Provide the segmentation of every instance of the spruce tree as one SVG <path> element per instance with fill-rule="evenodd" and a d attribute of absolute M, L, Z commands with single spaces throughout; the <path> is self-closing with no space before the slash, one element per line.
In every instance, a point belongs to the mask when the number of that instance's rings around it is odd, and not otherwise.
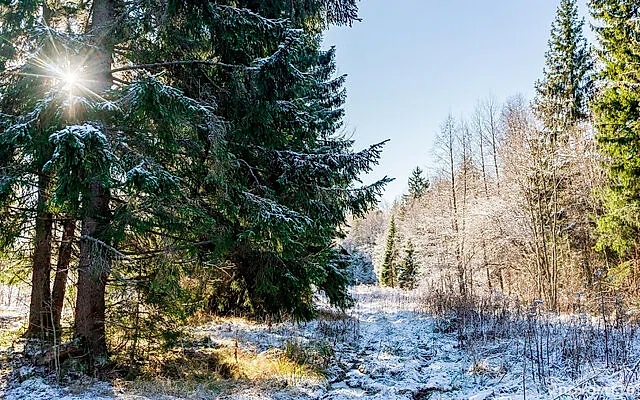
<path fill-rule="evenodd" d="M 578 132 L 578 126 L 588 119 L 588 103 L 592 88 L 593 61 L 590 47 L 587 43 L 582 31 L 584 22 L 578 15 L 577 0 L 561 0 L 550 32 L 551 36 L 545 56 L 545 66 L 543 79 L 536 84 L 536 95 L 534 107 L 538 117 L 542 122 L 544 129 L 540 130 L 536 148 L 531 148 L 536 160 L 536 178 L 529 181 L 531 191 L 537 199 L 538 207 L 535 218 L 538 253 L 538 263 L 542 276 L 540 294 L 546 296 L 552 308 L 556 306 L 558 296 L 561 247 L 568 240 L 561 240 L 560 232 L 568 232 L 562 227 L 570 224 L 560 219 L 561 210 L 568 206 L 567 191 L 568 183 L 566 165 L 561 147 L 570 144 L 570 138 Z"/>
<path fill-rule="evenodd" d="M 234 311 L 232 304 L 242 304 L 245 311 L 261 315 L 292 315 L 298 318 L 310 318 L 314 312 L 311 286 L 323 289 L 336 304 L 346 306 L 348 302 L 345 274 L 348 262 L 332 244 L 349 211 L 359 215 L 375 200 L 386 180 L 364 187 L 351 186 L 357 174 L 368 170 L 378 158 L 382 143 L 359 152 L 351 151 L 352 142 L 336 133 L 342 124 L 345 76 L 333 76 L 335 50 L 321 51 L 314 27 L 309 24 L 323 8 L 323 2 L 313 2 L 313 7 L 297 9 L 295 19 L 303 17 L 302 10 L 306 10 L 302 30 L 290 29 L 279 20 L 264 18 L 278 18 L 283 15 L 261 7 L 267 3 L 248 2 L 241 4 L 257 14 L 248 15 L 256 26 L 246 26 L 252 37 L 261 37 L 261 47 L 242 45 L 230 26 L 208 19 L 196 20 L 180 16 L 192 13 L 193 9 L 181 9 L 175 19 L 201 25 L 197 30 L 214 30 L 216 38 L 228 38 L 228 44 L 218 39 L 219 53 L 224 64 L 237 65 L 257 59 L 259 68 L 239 69 L 203 69 L 188 72 L 184 79 L 185 92 L 194 97 L 202 96 L 202 86 L 212 81 L 224 88 L 217 96 L 217 113 L 228 125 L 226 149 L 230 152 L 237 186 L 228 192 L 235 211 L 225 213 L 230 239 L 229 262 L 235 267 L 230 274 L 220 274 L 227 284 L 214 290 L 210 303 L 218 311 Z M 185 35 L 183 30 L 196 28 L 177 24 L 167 37 L 180 41 Z M 178 42 L 159 51 L 164 51 L 184 45 Z M 176 77 L 183 79 L 182 68 L 176 68 Z M 228 287 L 240 288 L 233 293 L 226 292 Z M 217 298 L 224 299 L 224 304 L 217 303 Z"/>
<path fill-rule="evenodd" d="M 147 309 L 183 317 L 201 302 L 200 293 L 215 287 L 240 288 L 237 302 L 257 314 L 308 319 L 314 315 L 313 289 L 323 290 L 335 306 L 349 306 L 345 272 L 348 262 L 334 245 L 348 214 L 362 215 L 377 200 L 388 178 L 366 186 L 357 185 L 358 174 L 369 171 L 379 158 L 383 142 L 357 152 L 352 149 L 353 142 L 337 133 L 343 116 L 344 76 L 335 77 L 334 50 L 321 51 L 318 33 L 329 23 L 349 24 L 356 18 L 353 0 L 243 2 L 215 3 L 184 0 L 165 3 L 98 0 L 50 9 L 45 2 L 10 2 L 1 6 L 2 64 L 12 66 L 2 74 L 0 93 L 3 114 L 0 136 L 0 184 L 1 212 L 13 218 L 1 221 L 7 244 L 29 224 L 42 223 L 50 210 L 61 210 L 67 219 L 82 221 L 74 335 L 91 363 L 103 360 L 107 350 L 107 322 L 119 311 L 109 307 L 109 299 L 131 299 L 131 291 L 139 293 Z M 44 243 L 42 260 L 51 260 L 46 228 L 35 227 L 34 243 Z M 33 193 L 33 182 L 40 182 L 42 196 L 26 196 L 29 212 L 14 212 L 22 193 Z M 41 309 L 51 307 L 51 300 L 36 300 Z M 218 280 L 219 276 L 232 276 L 228 281 Z M 202 284 L 183 286 L 195 280 Z"/>
<path fill-rule="evenodd" d="M 548 43 L 548 49 L 545 55 L 545 66 L 543 79 L 536 84 L 536 95 L 535 106 L 538 114 L 542 119 L 553 140 L 560 139 L 566 142 L 569 131 L 578 123 L 587 120 L 589 113 L 588 104 L 593 88 L 593 74 L 594 62 L 591 49 L 586 40 L 583 33 L 584 19 L 579 18 L 577 0 L 561 0 L 550 33 L 551 37 Z"/>
<path fill-rule="evenodd" d="M 403 289 L 408 290 L 412 290 L 415 288 L 417 280 L 418 265 L 415 259 L 415 249 L 412 241 L 409 239 L 406 244 L 405 251 L 402 261 L 399 267 L 398 280 L 398 286 Z"/>
<path fill-rule="evenodd" d="M 0 65 L 2 69 L 0 96 L 0 146 L 3 150 L 0 156 L 0 208 L 2 212 L 2 246 L 11 246 L 16 238 L 32 232 L 32 245 L 30 259 L 32 270 L 29 323 L 27 336 L 48 338 L 51 332 L 51 303 L 50 282 L 53 224 L 50 194 L 52 179 L 43 169 L 53 150 L 48 138 L 52 130 L 63 125 L 67 114 L 50 112 L 65 99 L 53 93 L 38 83 L 40 79 L 33 75 L 41 73 L 41 68 L 34 65 L 18 70 L 11 62 L 17 57 L 24 57 L 18 52 L 22 45 L 36 49 L 36 57 L 48 55 L 55 47 L 55 43 L 45 39 L 43 35 L 34 35 L 34 31 L 42 24 L 40 31 L 44 32 L 51 23 L 46 3 L 36 2 L 13 2 L 0 6 L 1 19 L 0 30 Z M 46 61 L 41 57 L 41 64 Z"/>
<path fill-rule="evenodd" d="M 423 171 L 420 167 L 416 167 L 412 172 L 408 180 L 409 197 L 414 199 L 420 198 L 429 188 L 430 183 L 423 175 Z"/>
<path fill-rule="evenodd" d="M 599 58 L 603 66 L 600 76 L 603 82 L 602 88 L 597 97 L 594 105 L 597 133 L 596 138 L 600 151 L 605 157 L 605 168 L 608 173 L 609 182 L 601 195 L 604 207 L 604 214 L 598 221 L 598 232 L 600 236 L 597 248 L 614 252 L 619 257 L 620 265 L 613 274 L 621 278 L 633 271 L 631 267 L 637 264 L 640 245 L 640 158 L 637 151 L 640 146 L 640 91 L 640 39 L 640 28 L 635 22 L 638 17 L 638 1 L 591 0 L 590 4 L 594 15 L 598 23 L 596 30 L 600 45 Z"/>
<path fill-rule="evenodd" d="M 380 272 L 380 284 L 393 288 L 397 285 L 398 281 L 397 260 L 398 254 L 397 245 L 395 217 L 392 215 L 387 236 L 385 253 Z"/>

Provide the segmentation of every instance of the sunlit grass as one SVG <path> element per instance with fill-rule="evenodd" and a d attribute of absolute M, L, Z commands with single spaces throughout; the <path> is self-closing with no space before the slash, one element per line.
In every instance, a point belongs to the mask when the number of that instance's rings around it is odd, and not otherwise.
<path fill-rule="evenodd" d="M 26 322 L 22 323 L 18 322 L 9 324 L 0 324 L 0 350 L 8 348 L 15 344 L 24 334 L 27 330 L 27 326 Z"/>
<path fill-rule="evenodd" d="M 244 346 L 233 338 L 224 338 L 216 337 L 214 342 L 210 341 L 207 334 L 196 333 L 182 341 L 182 345 L 166 351 L 156 351 L 152 353 L 135 380 L 128 382 L 118 382 L 128 391 L 147 396 L 162 396 L 166 395 L 189 398 L 229 392 L 241 387 L 289 387 L 301 384 L 322 384 L 326 381 L 325 370 L 333 353 L 332 348 L 327 344 L 301 342 L 292 338 L 283 343 L 281 348 L 273 347 L 265 351 L 261 351 Z M 259 325 L 241 318 L 221 318 L 203 314 L 191 319 L 190 324 L 198 325 L 204 323 L 220 323 L 250 326 Z"/>
<path fill-rule="evenodd" d="M 190 397 L 227 390 L 236 385 L 273 385 L 292 386 L 302 382 L 321 383 L 325 379 L 323 373 L 314 365 L 305 364 L 302 356 L 292 359 L 291 350 L 273 349 L 260 353 L 238 348 L 233 340 L 217 343 L 216 348 L 178 349 L 155 355 L 136 380 L 129 382 L 120 382 L 127 390 L 146 395 L 164 395 Z"/>

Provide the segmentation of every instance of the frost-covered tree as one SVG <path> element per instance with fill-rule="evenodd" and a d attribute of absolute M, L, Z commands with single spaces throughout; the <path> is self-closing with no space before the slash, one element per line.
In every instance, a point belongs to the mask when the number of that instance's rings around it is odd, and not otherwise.
<path fill-rule="evenodd" d="M 566 141 L 571 129 L 578 123 L 587 120 L 589 114 L 588 103 L 593 87 L 593 74 L 594 62 L 591 48 L 583 34 L 584 19 L 579 18 L 577 0 L 561 0 L 557 10 L 556 18 L 551 27 L 551 37 L 548 43 L 548 49 L 545 55 L 545 66 L 543 79 L 536 84 L 537 97 L 535 102 L 536 110 L 553 140 L 559 139 Z"/>
<path fill-rule="evenodd" d="M 60 263 L 69 261 L 70 244 L 76 220 L 82 220 L 74 333 L 87 354 L 96 359 L 105 353 L 106 285 L 113 260 L 123 254 L 116 250 L 130 234 L 148 232 L 155 228 L 166 229 L 171 220 L 162 214 L 161 204 L 168 209 L 186 202 L 177 199 L 184 188 L 177 184 L 179 172 L 174 167 L 187 160 L 177 160 L 179 154 L 186 154 L 187 139 L 197 130 L 214 132 L 213 115 L 208 107 L 185 97 L 181 92 L 152 77 L 130 74 L 127 81 L 113 76 L 113 45 L 125 37 L 111 31 L 117 13 L 129 11 L 112 1 L 95 1 L 90 10 L 84 2 L 49 8 L 48 2 L 14 2 L 0 9 L 3 14 L 2 36 L 13 40 L 2 40 L 10 67 L 3 72 L 0 93 L 4 116 L 0 139 L 1 147 L 10 150 L 11 167 L 2 171 L 4 206 L 11 211 L 20 198 L 26 206 L 13 215 L 21 224 L 14 224 L 9 236 L 29 233 L 33 224 L 33 282 L 29 332 L 35 334 L 49 329 L 58 323 L 60 296 L 64 294 L 64 274 L 55 277 L 53 299 L 50 286 L 52 234 L 51 213 L 55 210 L 65 217 L 65 232 L 58 257 L 59 271 L 66 270 Z"/>
<path fill-rule="evenodd" d="M 30 315 L 27 336 L 48 337 L 52 326 L 50 281 L 52 244 L 54 223 L 50 200 L 52 177 L 43 170 L 53 151 L 53 147 L 49 141 L 49 134 L 56 129 L 62 127 L 69 118 L 68 114 L 54 112 L 67 98 L 58 93 L 49 86 L 38 84 L 43 80 L 34 75 L 40 74 L 47 55 L 55 50 L 55 41 L 45 39 L 47 28 L 52 22 L 45 2 L 12 2 L 0 5 L 1 20 L 0 29 L 0 63 L 3 72 L 0 83 L 0 154 L 0 208 L 2 215 L 0 226 L 1 246 L 24 245 L 25 237 L 31 237 L 30 262 L 32 266 Z M 35 57 L 40 57 L 40 64 L 19 68 L 15 63 L 16 59 L 24 60 L 24 47 L 34 49 Z"/>
<path fill-rule="evenodd" d="M 318 38 L 311 27 L 302 24 L 303 30 L 293 29 L 280 20 L 281 14 L 271 14 L 257 2 L 247 2 L 256 14 L 243 18 L 252 37 L 261 37 L 260 46 L 251 46 L 240 42 L 232 27 L 207 19 L 191 22 L 200 26 L 196 29 L 188 25 L 177 25 L 171 36 L 176 42 L 160 52 L 183 46 L 184 30 L 213 30 L 216 38 L 228 38 L 229 43 L 220 49 L 224 64 L 239 65 L 257 60 L 255 67 L 213 69 L 183 72 L 177 67 L 177 73 L 188 93 L 196 97 L 203 96 L 203 90 L 212 80 L 224 88 L 216 99 L 217 113 L 227 123 L 226 148 L 231 154 L 236 187 L 228 192 L 234 209 L 224 214 L 230 246 L 228 260 L 234 267 L 230 274 L 221 274 L 220 279 L 228 279 L 228 287 L 242 288 L 230 295 L 250 313 L 277 315 L 289 314 L 301 318 L 310 318 L 314 312 L 312 286 L 320 288 L 338 305 L 347 305 L 345 269 L 349 263 L 332 243 L 340 234 L 339 228 L 349 214 L 360 215 L 375 201 L 387 179 L 362 187 L 352 186 L 359 173 L 368 171 L 378 159 L 382 143 L 356 153 L 352 149 L 352 141 L 338 134 L 342 124 L 345 76 L 334 76 L 334 49 L 320 51 Z M 215 310 L 227 311 L 230 306 L 215 303 L 220 292 L 216 290 L 210 301 Z M 319 11 L 305 8 L 309 18 Z M 192 8 L 180 10 L 185 16 L 193 12 Z M 303 8 L 297 8 L 296 18 L 300 18 Z M 180 21 L 192 21 L 188 18 L 175 18 Z M 203 249 L 203 256 L 207 257 L 208 249 Z"/>
<path fill-rule="evenodd" d="M 540 257 L 545 278 L 546 293 L 551 307 L 556 308 L 559 286 L 559 276 L 569 264 L 568 251 L 565 245 L 568 241 L 566 236 L 572 233 L 567 227 L 577 225 L 578 221 L 569 221 L 567 213 L 562 211 L 578 199 L 570 199 L 571 192 L 569 176 L 576 171 L 570 171 L 567 156 L 572 150 L 566 146 L 571 142 L 578 141 L 584 132 L 581 127 L 589 118 L 588 104 L 593 84 L 593 62 L 591 50 L 582 32 L 584 21 L 578 17 L 578 6 L 576 0 L 562 0 L 557 10 L 556 18 L 552 25 L 551 34 L 545 59 L 545 67 L 543 79 L 536 84 L 537 95 L 534 104 L 536 116 L 541 122 L 541 129 L 536 129 L 540 136 L 532 153 L 536 161 L 535 170 L 539 173 L 531 181 L 530 189 L 536 192 L 538 215 L 537 232 L 541 242 Z M 584 215 L 594 210 L 580 210 L 575 217 L 582 220 Z M 578 244 L 588 252 L 589 243 L 581 240 Z"/>
<path fill-rule="evenodd" d="M 398 268 L 398 277 L 397 279 L 399 287 L 406 290 L 412 290 L 415 288 L 417 280 L 418 268 L 417 260 L 415 258 L 415 250 L 414 245 L 411 239 L 408 239 L 404 250 L 404 254 L 401 262 Z"/>
<path fill-rule="evenodd" d="M 571 273 L 572 266 L 580 266 L 585 283 L 593 279 L 590 258 L 594 257 L 592 250 L 595 244 L 593 218 L 600 213 L 600 207 L 591 202 L 589 192 L 595 192 L 599 180 L 589 176 L 597 165 L 596 155 L 592 145 L 593 139 L 590 124 L 589 104 L 594 92 L 594 59 L 592 50 L 583 33 L 584 19 L 579 17 L 577 0 L 562 0 L 558 8 L 556 18 L 553 24 L 545 60 L 544 78 L 536 85 L 537 95 L 534 104 L 535 112 L 543 127 L 539 132 L 544 135 L 543 151 L 550 185 L 549 197 L 542 197 L 540 208 L 547 208 L 551 211 L 546 218 L 544 230 L 548 249 L 548 261 L 555 281 L 562 280 L 561 275 Z"/>
<path fill-rule="evenodd" d="M 369 285 L 375 284 L 378 282 L 371 257 L 368 253 L 359 249 L 353 249 L 349 251 L 350 258 L 349 277 L 349 284 L 354 285 L 362 284 Z"/>

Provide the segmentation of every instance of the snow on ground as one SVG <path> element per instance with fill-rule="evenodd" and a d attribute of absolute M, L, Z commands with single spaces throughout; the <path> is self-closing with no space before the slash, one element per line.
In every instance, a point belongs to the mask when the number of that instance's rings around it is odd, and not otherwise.
<path fill-rule="evenodd" d="M 195 335 L 208 338 L 213 343 L 237 343 L 239 347 L 261 353 L 273 347 L 283 348 L 289 342 L 329 344 L 335 351 L 335 357 L 328 366 L 326 382 L 300 381 L 284 387 L 278 384 L 271 388 L 244 382 L 216 394 L 202 394 L 201 398 L 212 398 L 241 400 L 372 399 L 433 399 L 503 400 L 512 399 L 551 400 L 584 399 L 640 399 L 639 362 L 623 368 L 606 368 L 599 363 L 586 361 L 581 376 L 551 373 L 545 385 L 533 380 L 530 362 L 523 355 L 524 338 L 520 336 L 488 341 L 478 345 L 461 347 L 457 332 L 442 333 L 442 322 L 422 313 L 419 295 L 372 287 L 359 287 L 353 290 L 358 303 L 346 319 L 332 318 L 331 314 L 307 324 L 280 324 L 271 326 L 246 323 L 239 320 L 211 323 L 193 329 Z M 58 398 L 72 400 L 113 398 L 128 399 L 169 398 L 171 397 L 135 396 L 115 389 L 106 383 L 83 384 L 84 392 L 69 387 L 59 388 L 36 376 L 30 377 L 27 371 L 25 380 L 20 383 L 0 384 L 0 397 L 13 400 Z M 633 350 L 636 360 L 640 360 L 637 342 Z"/>

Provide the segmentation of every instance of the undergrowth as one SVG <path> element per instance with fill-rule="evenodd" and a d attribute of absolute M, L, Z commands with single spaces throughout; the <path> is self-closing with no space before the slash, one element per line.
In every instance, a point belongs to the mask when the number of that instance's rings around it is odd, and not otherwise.
<path fill-rule="evenodd" d="M 436 290 L 421 293 L 422 311 L 435 316 L 434 331 L 443 333 L 456 334 L 460 348 L 465 348 L 471 359 L 470 373 L 478 375 L 495 371 L 505 371 L 517 368 L 521 374 L 538 385 L 542 392 L 546 391 L 553 379 L 559 377 L 576 379 L 605 370 L 620 374 L 624 383 L 638 382 L 640 361 L 640 327 L 637 323 L 637 316 L 631 314 L 621 296 L 602 293 L 590 299 L 578 295 L 572 313 L 562 314 L 548 310 L 540 299 L 527 304 L 496 292 L 489 296 L 468 298 Z M 485 358 L 493 353 L 505 354 L 510 352 L 515 353 L 517 361 L 502 360 L 501 365 L 490 367 Z"/>

